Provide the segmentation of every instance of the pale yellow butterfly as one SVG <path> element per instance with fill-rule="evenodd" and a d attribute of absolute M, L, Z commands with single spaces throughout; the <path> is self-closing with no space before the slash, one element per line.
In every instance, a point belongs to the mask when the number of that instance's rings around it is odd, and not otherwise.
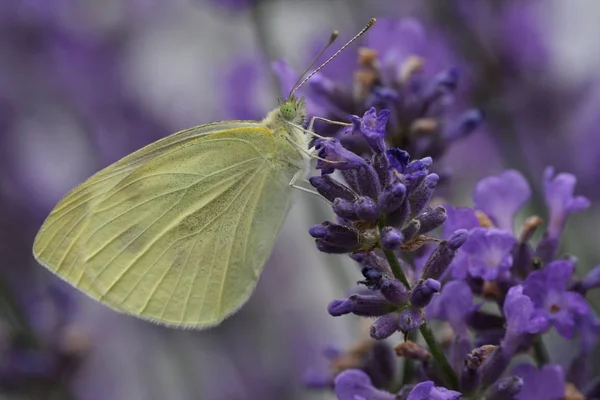
<path fill-rule="evenodd" d="M 225 121 L 196 127 L 176 133 L 143 148 L 100 171 L 71 191 L 58 203 L 44 223 L 35 239 L 33 253 L 41 264 L 84 293 L 118 311 L 174 327 L 204 328 L 216 325 L 240 308 L 248 299 L 256 285 L 290 205 L 291 188 L 302 173 L 311 157 L 316 158 L 308 148 L 310 136 L 319 136 L 312 132 L 312 120 L 307 130 L 302 128 L 306 117 L 305 100 L 294 97 L 294 92 L 341 51 L 373 25 L 373 18 L 364 29 L 292 90 L 288 99 L 261 121 Z M 328 45 L 336 38 L 335 32 Z"/>

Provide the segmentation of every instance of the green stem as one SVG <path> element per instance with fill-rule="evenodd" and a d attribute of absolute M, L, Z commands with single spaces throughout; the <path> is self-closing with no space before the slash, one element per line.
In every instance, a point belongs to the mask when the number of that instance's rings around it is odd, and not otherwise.
<path fill-rule="evenodd" d="M 446 358 L 443 351 L 426 321 L 424 321 L 420 327 L 420 331 L 438 368 L 442 376 L 443 381 L 448 389 L 454 390 L 458 390 L 458 380 L 456 375 Z"/>
<path fill-rule="evenodd" d="M 534 341 L 533 349 L 534 351 L 534 356 L 539 368 L 546 364 L 550 363 L 548 352 L 544 343 L 541 334 Z"/>
<path fill-rule="evenodd" d="M 397 257 L 393 251 L 388 250 L 381 248 L 387 260 L 391 270 L 395 278 L 399 280 L 404 284 L 406 288 L 410 290 L 410 285 L 402 269 L 399 261 Z M 379 225 L 380 234 L 382 229 L 385 225 L 385 221 L 380 220 Z"/>

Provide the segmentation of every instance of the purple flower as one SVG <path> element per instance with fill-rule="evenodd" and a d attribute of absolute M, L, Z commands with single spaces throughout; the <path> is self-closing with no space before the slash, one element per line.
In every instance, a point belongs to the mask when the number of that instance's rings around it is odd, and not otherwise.
<path fill-rule="evenodd" d="M 590 203 L 588 199 L 582 196 L 573 197 L 576 180 L 574 175 L 566 173 L 561 173 L 555 176 L 554 168 L 548 166 L 544 173 L 544 190 L 546 203 L 550 211 L 547 232 L 548 238 L 558 239 L 565 227 L 567 218 L 571 213 L 581 211 L 589 207 Z"/>
<path fill-rule="evenodd" d="M 476 309 L 473 304 L 474 296 L 468 284 L 461 280 L 455 280 L 444 285 L 440 294 L 433 299 L 426 309 L 426 314 L 427 318 L 437 319 L 449 322 L 455 334 L 462 336 L 467 336 L 467 316 Z"/>
<path fill-rule="evenodd" d="M 359 399 L 380 400 L 395 400 L 396 396 L 390 393 L 375 388 L 372 383 L 371 378 L 363 371 L 355 369 L 350 369 L 342 372 L 335 378 L 335 393 L 338 399 L 339 400 L 355 400 Z"/>
<path fill-rule="evenodd" d="M 534 366 L 530 364 L 522 364 L 517 366 L 512 370 L 511 374 L 520 377 L 523 381 L 523 386 L 521 390 L 515 397 L 516 400 L 560 400 L 564 398 L 566 387 L 566 383 L 564 373 L 561 367 L 557 365 L 546 365 L 539 370 Z"/>
<path fill-rule="evenodd" d="M 479 181 L 474 191 L 473 198 L 475 208 L 482 211 L 494 221 L 495 226 L 499 229 L 505 230 L 512 233 L 514 216 L 519 209 L 528 201 L 531 195 L 531 189 L 522 174 L 514 170 L 507 170 L 500 175 L 485 178 Z"/>
<path fill-rule="evenodd" d="M 373 107 L 366 112 L 362 118 L 354 115 L 349 118 L 352 123 L 351 129 L 345 131 L 345 133 L 357 134 L 362 135 L 374 152 L 381 153 L 385 150 L 385 144 L 384 139 L 386 132 L 385 130 L 386 124 L 390 114 L 390 110 L 381 110 L 377 116 L 377 110 Z"/>
<path fill-rule="evenodd" d="M 590 308 L 584 297 L 578 293 L 566 290 L 575 266 L 573 260 L 558 260 L 546 265 L 543 269 L 532 272 L 523 283 L 523 294 L 530 298 L 538 313 L 544 316 L 556 329 L 560 335 L 570 339 L 574 337 L 577 319 L 589 313 Z"/>
<path fill-rule="evenodd" d="M 549 326 L 549 322 L 547 316 L 536 309 L 532 301 L 524 292 L 523 285 L 518 285 L 510 288 L 505 299 L 503 307 L 503 313 L 506 319 L 506 331 L 502 346 L 507 354 L 511 354 L 519 347 L 524 334 L 534 334 L 543 332 L 547 330 Z"/>
<path fill-rule="evenodd" d="M 412 390 L 406 400 L 428 400 L 432 399 L 439 400 L 454 400 L 459 399 L 461 393 L 456 391 L 450 390 L 443 387 L 434 386 L 434 382 L 430 381 L 426 381 L 418 384 Z"/>
<path fill-rule="evenodd" d="M 393 400 L 397 399 L 396 395 L 375 388 L 367 374 L 360 370 L 352 369 L 341 372 L 335 379 L 335 394 L 339 400 Z M 432 381 L 425 381 L 414 386 L 406 400 L 426 400 L 430 399 L 443 400 L 457 400 L 462 393 L 435 386 Z"/>
<path fill-rule="evenodd" d="M 511 251 L 516 241 L 511 233 L 497 229 L 475 228 L 470 231 L 466 242 L 462 245 L 461 250 L 468 256 L 468 271 L 472 276 L 481 278 L 487 280 L 494 280 L 500 277 L 509 270 L 512 264 L 512 258 Z"/>

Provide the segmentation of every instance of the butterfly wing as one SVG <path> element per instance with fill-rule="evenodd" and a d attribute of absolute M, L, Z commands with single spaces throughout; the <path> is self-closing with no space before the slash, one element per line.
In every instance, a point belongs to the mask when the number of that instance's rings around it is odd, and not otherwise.
<path fill-rule="evenodd" d="M 64 197 L 42 226 L 34 245 L 34 254 L 41 263 L 85 293 L 117 310 L 143 318 L 175 326 L 203 328 L 217 324 L 240 307 L 249 297 L 269 255 L 290 203 L 289 181 L 296 170 L 274 168 L 267 159 L 275 149 L 271 131 L 256 122 L 230 122 L 201 127 L 179 133 L 150 145 L 101 171 Z"/>

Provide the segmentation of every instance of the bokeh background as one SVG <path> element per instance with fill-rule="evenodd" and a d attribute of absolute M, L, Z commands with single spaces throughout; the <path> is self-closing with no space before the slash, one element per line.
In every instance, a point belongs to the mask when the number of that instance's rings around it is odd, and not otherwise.
<path fill-rule="evenodd" d="M 299 193 L 253 297 L 241 311 L 218 327 L 204 332 L 172 330 L 115 313 L 67 286 L 35 262 L 31 254 L 32 241 L 45 217 L 63 194 L 99 169 L 153 141 L 187 127 L 225 119 L 262 119 L 282 95 L 270 62 L 284 58 L 301 71 L 333 29 L 341 30 L 341 42 L 353 36 L 371 17 L 419 18 L 428 32 L 419 55 L 436 59 L 436 65 L 459 67 L 462 85 L 456 96 L 458 104 L 485 110 L 486 124 L 450 150 L 441 162 L 452 177 L 442 192 L 447 202 L 467 206 L 476 180 L 510 167 L 522 171 L 536 192 L 526 214 L 543 213 L 541 187 L 543 169 L 547 164 L 578 176 L 578 193 L 592 199 L 592 208 L 571 218 L 562 247 L 579 258 L 580 274 L 600 263 L 597 228 L 600 221 L 600 137 L 596 131 L 600 120 L 600 24 L 600 3 L 594 0 L 499 1 L 293 0 L 2 0 L 0 16 L 0 397 L 22 399 L 331 399 L 331 393 L 305 390 L 301 378 L 307 368 L 327 368 L 322 350 L 332 346 L 345 348 L 366 333 L 356 320 L 331 318 L 325 309 L 329 300 L 342 294 L 357 277 L 357 269 L 341 257 L 318 254 L 307 232 L 309 226 L 323 221 L 328 213 L 318 202 Z M 359 40 L 336 63 L 355 63 Z"/>

